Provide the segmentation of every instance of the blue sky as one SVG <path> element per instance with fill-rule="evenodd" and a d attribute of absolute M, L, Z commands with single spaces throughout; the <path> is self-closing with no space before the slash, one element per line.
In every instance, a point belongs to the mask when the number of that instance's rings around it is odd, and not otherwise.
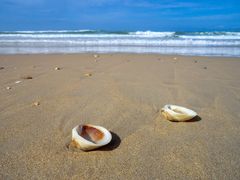
<path fill-rule="evenodd" d="M 25 30 L 45 30 L 76 29 L 94 29 L 109 30 L 113 31 L 118 30 L 125 30 L 130 31 L 141 30 L 164 31 L 191 31 L 214 30 L 240 30 L 240 0 L 158 0 L 152 1 L 154 0 L 0 0 L 0 31 Z"/>

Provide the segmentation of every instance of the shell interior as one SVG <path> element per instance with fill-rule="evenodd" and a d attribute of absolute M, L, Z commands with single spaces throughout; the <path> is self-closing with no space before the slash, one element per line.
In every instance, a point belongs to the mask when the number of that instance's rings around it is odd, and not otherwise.
<path fill-rule="evenodd" d="M 172 106 L 166 106 L 171 110 L 175 112 L 175 113 L 184 114 L 184 112 L 176 107 L 174 108 L 170 107 Z"/>
<path fill-rule="evenodd" d="M 91 142 L 96 144 L 101 140 L 104 138 L 104 133 L 101 131 L 93 127 L 86 125 L 84 125 L 80 127 L 77 130 L 78 134 L 85 139 Z"/>

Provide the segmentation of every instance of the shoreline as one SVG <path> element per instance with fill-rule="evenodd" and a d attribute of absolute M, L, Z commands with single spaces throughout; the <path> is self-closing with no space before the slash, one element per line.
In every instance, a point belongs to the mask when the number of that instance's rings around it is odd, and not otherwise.
<path fill-rule="evenodd" d="M 240 58 L 189 56 L 149 54 L 108 54 L 88 53 L 86 54 L 54 54 L 0 55 L 0 118 L 0 178 L 5 179 L 46 179 L 50 178 L 59 179 L 113 179 L 117 178 L 122 179 L 173 179 L 177 178 L 182 179 L 240 179 L 240 146 L 239 142 L 240 130 L 239 118 L 240 96 L 239 90 L 240 86 Z M 105 147 L 94 151 L 85 152 L 69 148 L 72 128 L 79 124 L 87 123 L 102 126 L 111 131 L 113 135 L 113 141 Z M 197 112 L 200 117 L 199 121 L 178 123 L 165 120 L 160 113 L 161 108 L 166 104 L 175 104 L 189 108 Z M 95 58 L 93 54 L 100 55 Z"/>
<path fill-rule="evenodd" d="M 81 53 L 28 53 L 10 54 L 0 54 L 0 56 L 48 56 L 55 55 L 53 56 L 70 55 L 80 55 L 78 56 L 85 55 L 92 55 L 96 54 L 97 55 L 130 55 L 142 55 L 149 56 L 153 55 L 154 56 L 171 57 L 175 56 L 178 57 L 191 57 L 208 58 L 221 58 L 240 59 L 240 56 L 226 56 L 208 55 L 187 55 L 173 54 L 169 54 L 151 53 L 138 53 L 130 52 L 132 53 L 122 52 L 118 52 L 114 53 L 114 52 L 107 53 L 103 52 L 104 53 L 98 52 L 83 52 Z"/>

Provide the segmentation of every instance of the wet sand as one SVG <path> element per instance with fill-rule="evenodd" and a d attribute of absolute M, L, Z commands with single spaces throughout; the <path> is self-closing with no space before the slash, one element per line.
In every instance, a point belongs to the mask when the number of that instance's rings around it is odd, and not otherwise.
<path fill-rule="evenodd" d="M 91 54 L 73 55 L 18 55 L 0 56 L 0 86 L 0 179 L 217 179 L 240 179 L 240 58 L 198 57 L 128 54 L 102 54 L 96 58 Z M 113 133 L 113 141 L 107 146 L 95 151 L 85 152 L 67 148 L 71 138 L 71 129 L 77 125 L 87 123 L 104 126 Z M 158 111 L 166 104 L 175 104 L 191 108 L 199 114 L 200 118 L 195 121 L 178 123 L 165 120 Z M 15 81 L 21 81 L 18 85 Z M 59 70 L 54 69 L 59 66 Z"/>

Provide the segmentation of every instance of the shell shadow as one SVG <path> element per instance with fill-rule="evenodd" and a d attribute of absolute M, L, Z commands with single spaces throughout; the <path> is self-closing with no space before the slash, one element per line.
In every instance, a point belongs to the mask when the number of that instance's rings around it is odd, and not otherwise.
<path fill-rule="evenodd" d="M 184 122 L 187 123 L 191 123 L 200 121 L 203 119 L 201 117 L 197 115 L 198 116 L 196 116 L 193 118 L 189 120 L 180 122 L 180 121 L 171 120 L 171 122 L 180 123 Z"/>
<path fill-rule="evenodd" d="M 198 116 L 196 116 L 193 118 L 185 122 L 189 123 L 188 122 L 190 123 L 191 122 L 197 122 L 202 120 L 202 118 L 201 117 L 197 115 Z"/>
<path fill-rule="evenodd" d="M 111 131 L 110 132 L 112 136 L 112 139 L 110 143 L 102 147 L 95 150 L 93 151 L 111 151 L 117 148 L 118 148 L 121 143 L 121 140 L 119 136 L 115 133 Z"/>

